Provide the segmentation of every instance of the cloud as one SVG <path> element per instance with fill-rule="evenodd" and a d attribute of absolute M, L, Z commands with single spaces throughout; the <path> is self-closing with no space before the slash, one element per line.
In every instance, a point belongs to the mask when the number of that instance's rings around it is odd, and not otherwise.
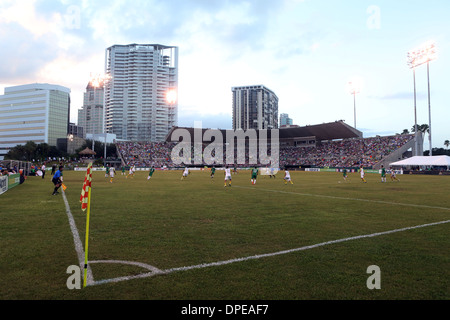
<path fill-rule="evenodd" d="M 7 1 L 2 1 L 2 5 L 0 5 L 0 20 L 2 25 L 16 23 L 29 32 L 38 37 L 48 33 L 53 32 L 58 29 L 54 28 L 58 22 L 58 15 L 51 14 L 50 19 L 36 12 L 36 2 L 35 0 L 11 1 L 5 0 Z"/>
<path fill-rule="evenodd" d="M 74 24 L 77 19 L 70 18 L 67 14 L 78 11 L 68 6 L 58 6 L 58 2 L 52 1 L 51 11 L 41 5 L 49 2 L 38 2 L 29 0 L 18 3 L 6 1 L 0 8 L 0 39 L 2 46 L 0 53 L 0 58 L 2 62 L 0 66 L 0 81 L 11 83 L 16 82 L 18 83 L 28 78 L 28 82 L 38 82 L 42 81 L 39 75 L 50 65 L 64 58 L 68 61 L 75 60 L 81 61 L 92 54 L 82 35 L 78 35 Z"/>
<path fill-rule="evenodd" d="M 183 114 L 183 105 L 201 114 L 206 111 L 217 114 L 217 120 L 224 111 L 231 110 L 231 87 L 238 85 L 262 84 L 276 90 L 275 83 L 284 76 L 284 72 L 292 73 L 289 58 L 319 50 L 317 26 L 311 29 L 308 22 L 298 23 L 293 14 L 285 24 L 276 13 L 297 7 L 303 1 L 286 1 L 281 3 L 270 0 L 235 1 L 231 0 L 174 0 L 168 1 L 146 0 L 128 1 L 124 0 L 108 1 L 69 0 L 51 1 L 23 0 L 19 3 L 6 0 L 0 4 L 0 40 L 3 44 L 0 54 L 3 63 L 0 67 L 0 82 L 18 84 L 37 82 L 46 82 L 66 86 L 72 89 L 72 121 L 76 120 L 76 109 L 82 106 L 83 92 L 91 72 L 102 72 L 104 67 L 104 56 L 106 48 L 115 44 L 144 43 L 157 43 L 179 46 L 180 120 Z M 225 125 L 225 121 L 214 121 L 211 126 Z M 282 36 L 275 32 L 282 25 Z M 295 26 L 294 33 L 290 32 L 293 22 Z M 260 49 L 270 49 L 263 54 Z M 231 127 L 230 115 L 227 127 Z"/>

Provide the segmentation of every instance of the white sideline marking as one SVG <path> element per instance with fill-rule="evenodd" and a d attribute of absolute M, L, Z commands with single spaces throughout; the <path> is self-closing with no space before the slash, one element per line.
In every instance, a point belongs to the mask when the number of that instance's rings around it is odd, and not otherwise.
<path fill-rule="evenodd" d="M 61 187 L 63 200 L 64 200 L 67 215 L 69 220 L 69 224 L 72 232 L 75 246 L 75 250 L 76 250 L 81 270 L 84 270 L 84 263 L 85 255 L 82 243 L 80 239 L 78 231 L 66 197 L 64 192 Z M 86 285 L 88 285 L 94 282 L 92 271 L 88 263 L 87 274 Z"/>
<path fill-rule="evenodd" d="M 333 199 L 344 200 L 359 201 L 393 205 L 406 206 L 422 208 L 433 209 L 446 210 L 450 211 L 450 208 L 444 207 L 432 206 L 416 204 L 412 204 L 392 202 L 380 200 L 374 200 L 357 198 L 353 198 L 333 196 L 315 194 L 301 193 L 288 191 L 267 189 L 250 187 L 238 186 L 234 186 L 232 187 L 253 190 L 257 191 L 258 190 L 272 192 L 290 194 L 304 196 L 316 197 Z"/>
<path fill-rule="evenodd" d="M 257 255 L 215 262 L 168 269 L 131 276 L 121 277 L 96 281 L 91 285 L 96 285 L 123 281 L 135 279 L 151 277 L 157 275 L 167 274 L 179 271 L 186 271 L 188 270 L 205 268 L 215 266 L 220 266 L 232 263 L 258 259 L 296 252 L 333 244 L 354 240 L 375 237 L 415 229 L 449 223 L 450 220 L 443 221 L 398 229 L 382 232 L 351 237 L 329 241 L 316 244 L 293 249 L 285 250 L 277 252 Z"/>

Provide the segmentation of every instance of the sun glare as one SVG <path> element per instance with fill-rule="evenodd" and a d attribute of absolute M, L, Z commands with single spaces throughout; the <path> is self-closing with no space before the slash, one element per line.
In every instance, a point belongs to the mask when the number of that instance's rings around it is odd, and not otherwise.
<path fill-rule="evenodd" d="M 177 94 L 176 90 L 172 89 L 170 90 L 168 90 L 166 94 L 166 101 L 171 104 L 174 104 L 177 100 Z"/>

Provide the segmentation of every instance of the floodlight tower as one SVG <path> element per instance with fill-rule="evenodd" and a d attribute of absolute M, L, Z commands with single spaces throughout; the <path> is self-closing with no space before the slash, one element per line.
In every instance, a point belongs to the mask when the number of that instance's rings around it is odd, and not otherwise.
<path fill-rule="evenodd" d="M 354 98 L 354 127 L 356 130 L 356 94 L 359 93 L 360 93 L 359 85 L 357 83 L 353 82 L 349 82 L 350 94 L 352 94 Z"/>
<path fill-rule="evenodd" d="M 408 54 L 408 60 L 407 62 L 411 69 L 413 69 L 414 85 L 414 101 L 415 123 L 415 138 L 416 156 L 418 151 L 417 144 L 417 127 L 416 104 L 416 96 L 415 73 L 415 69 L 416 67 L 426 63 L 427 65 L 428 96 L 429 129 L 428 127 L 429 133 L 428 135 L 429 139 L 429 146 L 430 150 L 429 152 L 429 156 L 432 156 L 432 147 L 431 124 L 431 114 L 430 91 L 429 64 L 429 62 L 436 59 L 436 48 L 434 42 L 427 42 L 417 49 L 411 50 Z"/>

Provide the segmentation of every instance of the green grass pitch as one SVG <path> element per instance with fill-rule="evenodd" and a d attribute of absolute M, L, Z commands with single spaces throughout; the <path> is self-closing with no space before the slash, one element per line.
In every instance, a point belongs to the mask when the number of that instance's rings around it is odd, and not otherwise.
<path fill-rule="evenodd" d="M 259 175 L 256 185 L 251 184 L 249 170 L 232 175 L 232 187 L 224 187 L 223 171 L 217 170 L 213 180 L 207 171 L 192 171 L 186 180 L 181 180 L 182 171 L 156 171 L 151 180 L 147 180 L 148 172 L 137 172 L 134 177 L 125 178 L 118 170 L 112 184 L 102 171 L 93 173 L 89 246 L 89 260 L 95 284 L 79 290 L 69 290 L 66 285 L 68 265 L 80 265 L 62 193 L 52 197 L 53 186 L 49 178 L 29 177 L 24 184 L 12 189 L 0 196 L 0 259 L 1 263 L 0 298 L 4 300 L 17 299 L 128 299 L 175 300 L 257 299 L 284 300 L 342 299 L 371 300 L 401 299 L 448 300 L 450 296 L 450 222 L 450 176 L 398 175 L 401 181 L 381 183 L 378 174 L 366 174 L 367 183 L 362 183 L 357 173 L 351 173 L 345 183 L 340 173 L 290 172 L 294 185 L 284 184 L 282 171 L 274 178 Z M 64 176 L 65 194 L 84 248 L 86 216 L 82 211 L 79 200 L 85 172 L 65 171 Z M 366 283 L 370 275 L 366 270 L 373 264 L 381 269 L 381 288 L 369 290 Z M 116 261 L 142 263 L 167 272 L 132 278 L 149 272 L 138 265 Z M 341 239 L 348 240 L 332 243 L 327 242 Z M 128 276 L 132 279 L 114 281 Z M 370 234 L 371 237 L 351 238 Z"/>

